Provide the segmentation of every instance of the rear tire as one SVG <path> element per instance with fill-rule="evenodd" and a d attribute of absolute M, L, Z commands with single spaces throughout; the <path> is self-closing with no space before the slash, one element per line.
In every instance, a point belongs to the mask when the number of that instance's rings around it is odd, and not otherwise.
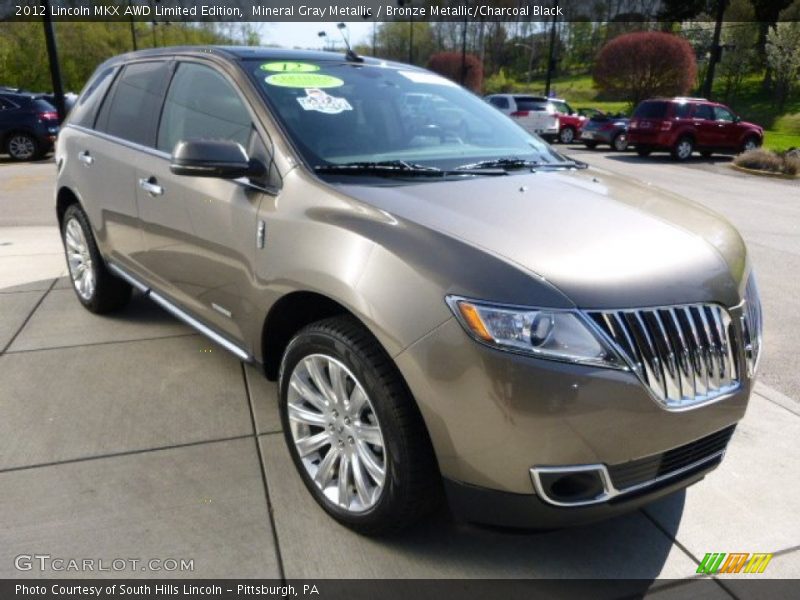
<path fill-rule="evenodd" d="M 6 141 L 5 150 L 12 160 L 17 161 L 26 161 L 37 160 L 44 154 L 42 146 L 34 136 L 24 132 L 16 132 L 9 135 Z"/>
<path fill-rule="evenodd" d="M 683 162 L 689 159 L 694 151 L 694 141 L 689 136 L 684 136 L 679 139 L 671 150 L 671 155 L 674 160 Z"/>
<path fill-rule="evenodd" d="M 132 289 L 128 283 L 116 277 L 109 272 L 97 247 L 87 216 L 78 204 L 72 204 L 65 211 L 62 224 L 62 241 L 64 245 L 70 277 L 76 295 L 83 306 L 93 313 L 102 314 L 119 309 L 129 301 Z"/>
<path fill-rule="evenodd" d="M 441 478 L 426 428 L 415 403 L 391 359 L 370 333 L 353 317 L 341 316 L 313 323 L 302 330 L 290 341 L 282 358 L 278 381 L 280 413 L 286 442 L 295 465 L 305 485 L 318 504 L 337 521 L 362 534 L 378 535 L 403 529 L 436 508 L 441 498 Z"/>
<path fill-rule="evenodd" d="M 559 139 L 561 143 L 567 144 L 574 143 L 575 139 L 576 132 L 574 128 L 570 126 L 565 126 L 560 130 L 559 135 Z"/>

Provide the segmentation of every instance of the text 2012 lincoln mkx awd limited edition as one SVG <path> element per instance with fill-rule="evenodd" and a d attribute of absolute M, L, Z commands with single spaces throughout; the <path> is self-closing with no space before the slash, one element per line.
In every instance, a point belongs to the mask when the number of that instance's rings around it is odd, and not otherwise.
<path fill-rule="evenodd" d="M 465 89 L 427 70 L 381 60 L 331 53 L 226 47 L 145 50 L 113 58 L 96 69 L 56 141 L 57 211 L 76 298 L 96 314 L 121 309 L 135 289 L 277 382 L 279 409 L 289 453 L 308 491 L 330 516 L 360 532 L 374 534 L 405 527 L 446 501 L 457 518 L 472 522 L 539 528 L 581 523 L 631 510 L 696 482 L 720 464 L 736 424 L 745 413 L 761 350 L 761 308 L 744 241 L 727 221 L 699 205 L 569 159 Z"/>

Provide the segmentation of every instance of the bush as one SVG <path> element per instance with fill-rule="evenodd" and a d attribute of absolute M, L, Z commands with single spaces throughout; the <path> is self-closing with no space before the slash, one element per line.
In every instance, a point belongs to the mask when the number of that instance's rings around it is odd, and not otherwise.
<path fill-rule="evenodd" d="M 734 158 L 734 164 L 741 167 L 750 169 L 794 176 L 800 175 L 800 153 L 795 149 L 782 153 L 778 153 L 763 149 L 755 149 L 739 155 Z"/>
<path fill-rule="evenodd" d="M 457 83 L 461 83 L 462 77 L 462 54 L 458 52 L 441 52 L 431 56 L 427 64 L 427 68 L 444 76 Z M 483 81 L 483 68 L 480 59 L 476 56 L 472 54 L 467 54 L 463 66 L 466 70 L 464 81 L 464 86 L 476 93 L 480 93 Z"/>
<path fill-rule="evenodd" d="M 640 32 L 622 35 L 609 41 L 600 51 L 596 59 L 594 74 L 595 83 L 600 90 L 614 97 L 627 100 L 634 105 L 652 96 L 674 96 L 685 95 L 694 87 L 697 74 L 697 66 L 693 49 L 687 40 L 673 34 L 661 32 Z"/>

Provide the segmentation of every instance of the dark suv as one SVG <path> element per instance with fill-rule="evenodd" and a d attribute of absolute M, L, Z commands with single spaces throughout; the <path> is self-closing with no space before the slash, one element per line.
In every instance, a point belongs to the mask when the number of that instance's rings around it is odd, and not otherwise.
<path fill-rule="evenodd" d="M 721 104 L 698 98 L 648 99 L 637 106 L 630 123 L 629 142 L 640 156 L 646 156 L 655 150 L 669 151 L 676 160 L 687 160 L 696 149 L 705 157 L 711 156 L 714 152 L 731 154 L 757 148 L 763 143 L 763 127 L 744 121 L 729 108 Z"/>
<path fill-rule="evenodd" d="M 52 147 L 59 130 L 58 114 L 53 106 L 38 95 L 28 93 L 6 92 L 0 89 L 0 152 L 5 152 L 14 160 L 22 161 L 38 159 L 45 155 Z"/>

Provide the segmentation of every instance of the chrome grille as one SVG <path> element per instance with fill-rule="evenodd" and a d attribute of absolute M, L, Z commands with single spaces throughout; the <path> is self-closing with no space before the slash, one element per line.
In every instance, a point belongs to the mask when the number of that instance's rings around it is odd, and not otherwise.
<path fill-rule="evenodd" d="M 738 372 L 736 335 L 730 315 L 722 306 L 711 304 L 695 304 L 660 308 L 602 311 L 588 311 L 589 315 L 614 343 L 633 370 L 662 404 L 671 409 L 682 408 L 709 401 L 739 388 L 740 376 Z"/>
<path fill-rule="evenodd" d="M 748 367 L 748 375 L 752 377 L 756 372 L 761 351 L 762 341 L 763 318 L 760 299 L 755 278 L 752 274 L 747 283 L 745 294 L 745 304 L 742 316 L 742 329 L 744 341 L 744 349 Z"/>

